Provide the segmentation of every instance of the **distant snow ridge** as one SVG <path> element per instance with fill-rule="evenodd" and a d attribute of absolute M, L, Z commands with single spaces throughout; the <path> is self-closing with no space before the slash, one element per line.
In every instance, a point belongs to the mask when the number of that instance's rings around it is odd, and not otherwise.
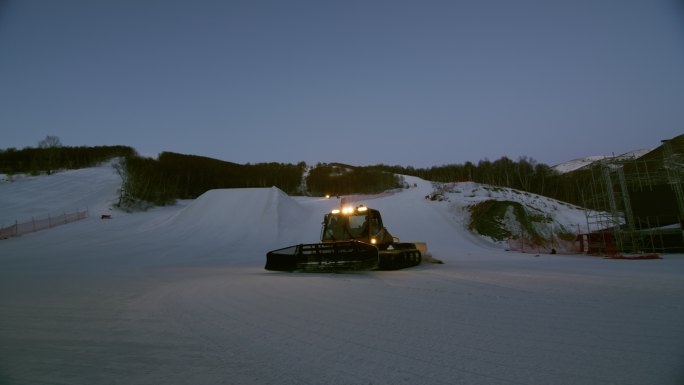
<path fill-rule="evenodd" d="M 300 204 L 276 187 L 267 188 L 219 189 L 209 190 L 194 200 L 171 220 L 171 225 L 185 232 L 191 232 L 227 242 L 273 242 L 287 225 L 294 222 L 301 211 Z"/>
<path fill-rule="evenodd" d="M 610 156 L 601 155 L 584 157 L 575 159 L 553 166 L 552 169 L 560 173 L 567 173 L 587 167 L 592 164 L 603 160 L 616 161 L 614 162 L 625 161 L 631 159 L 636 159 L 653 150 L 651 149 L 639 149 L 615 156 L 616 155 Z"/>
<path fill-rule="evenodd" d="M 580 158 L 575 159 L 553 166 L 552 169 L 560 173 L 566 173 L 580 169 L 589 165 L 595 162 L 608 158 L 609 157 L 600 155 L 598 156 L 591 156 Z"/>

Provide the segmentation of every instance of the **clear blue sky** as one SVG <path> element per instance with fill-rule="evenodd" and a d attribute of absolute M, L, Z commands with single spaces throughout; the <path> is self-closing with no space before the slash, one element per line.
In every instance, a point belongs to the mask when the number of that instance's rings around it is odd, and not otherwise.
<path fill-rule="evenodd" d="M 660 141 L 684 133 L 684 3 L 677 0 L 519 0 L 311 1 L 39 0 L 0 0 L 0 148 L 36 146 L 46 135 L 57 135 L 65 146 L 126 144 L 151 157 L 163 151 L 200 155 L 236 162 L 344 162 L 359 165 L 383 163 L 418 167 L 523 156 L 551 165 L 582 156 L 614 154 L 659 145 Z"/>

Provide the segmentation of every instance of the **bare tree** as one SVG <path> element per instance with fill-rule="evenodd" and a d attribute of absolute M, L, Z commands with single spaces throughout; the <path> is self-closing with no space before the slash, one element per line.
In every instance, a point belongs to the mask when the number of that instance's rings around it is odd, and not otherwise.
<path fill-rule="evenodd" d="M 60 139 L 56 136 L 47 135 L 43 140 L 38 142 L 38 147 L 44 150 L 47 162 L 45 166 L 48 175 L 52 174 L 53 171 L 58 167 L 57 163 L 58 155 L 57 153 L 62 146 Z"/>
<path fill-rule="evenodd" d="M 62 144 L 58 136 L 47 135 L 43 140 L 39 141 L 38 146 L 40 148 L 51 148 L 62 147 Z"/>

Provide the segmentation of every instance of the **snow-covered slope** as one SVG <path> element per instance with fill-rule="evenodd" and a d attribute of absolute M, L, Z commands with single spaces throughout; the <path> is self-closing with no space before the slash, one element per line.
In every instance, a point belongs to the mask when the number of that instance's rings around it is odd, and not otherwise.
<path fill-rule="evenodd" d="M 94 213 L 105 213 L 118 200 L 118 190 L 121 185 L 121 179 L 113 167 L 113 162 L 109 162 L 98 167 L 59 172 L 48 176 L 16 176 L 11 179 L 5 177 L 0 179 L 0 226 L 31 220 L 32 217 L 37 218 L 82 210 L 88 210 Z"/>
<path fill-rule="evenodd" d="M 449 211 L 453 212 L 467 221 L 471 206 L 490 200 L 519 203 L 527 212 L 529 216 L 539 218 L 534 224 L 539 235 L 548 238 L 555 234 L 566 233 L 574 234 L 588 232 L 585 210 L 576 206 L 550 198 L 509 188 L 493 186 L 471 182 L 455 182 L 457 183 L 436 184 L 435 189 L 430 195 L 431 199 L 448 202 Z M 520 235 L 520 224 L 514 216 L 499 225 L 513 234 Z M 504 246 L 505 242 L 496 242 Z"/>
<path fill-rule="evenodd" d="M 564 162 L 559 164 L 552 167 L 552 169 L 559 173 L 565 173 L 577 170 L 587 166 L 595 162 L 608 158 L 608 156 L 599 155 L 595 156 L 591 156 L 579 158 Z"/>
<path fill-rule="evenodd" d="M 338 200 L 288 196 L 274 189 L 211 190 L 197 199 L 136 214 L 110 210 L 120 183 L 110 166 L 0 183 L 0 216 L 8 222 L 56 210 L 88 206 L 92 215 L 85 220 L 0 242 L 0 384 L 62 383 L 75 384 L 460 384 L 683 384 L 684 330 L 681 326 L 684 256 L 670 255 L 655 261 L 617 261 L 584 256 L 536 256 L 509 252 L 467 231 L 466 204 L 498 196 L 548 208 L 561 222 L 572 209 L 540 198 L 474 184 L 455 185 L 443 192 L 448 199 L 436 202 L 424 198 L 436 190 L 428 181 L 406 177 L 412 187 L 384 197 L 356 197 L 357 202 L 379 209 L 390 232 L 404 241 L 425 241 L 443 265 L 427 264 L 399 271 L 346 274 L 310 274 L 266 272 L 263 267 L 267 250 L 297 243 L 318 241 L 322 214 L 338 205 Z M 109 220 L 99 219 L 100 212 L 112 214 Z"/>
<path fill-rule="evenodd" d="M 653 149 L 639 149 L 616 156 L 612 155 L 611 156 L 601 155 L 584 157 L 575 159 L 553 166 L 552 169 L 560 173 L 565 173 L 577 170 L 588 166 L 596 162 L 609 159 L 612 161 L 618 161 L 630 159 L 635 159 L 640 157 L 651 151 Z"/>

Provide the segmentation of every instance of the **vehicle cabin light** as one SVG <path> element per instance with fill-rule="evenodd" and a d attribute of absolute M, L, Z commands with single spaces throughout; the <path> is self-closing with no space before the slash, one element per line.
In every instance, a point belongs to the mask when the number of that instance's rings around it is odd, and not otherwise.
<path fill-rule="evenodd" d="M 346 206 L 340 209 L 334 209 L 330 212 L 333 214 L 339 214 L 341 213 L 347 215 L 352 214 L 355 212 L 365 212 L 369 209 L 368 208 L 362 205 L 359 206 L 355 208 L 351 206 Z"/>

